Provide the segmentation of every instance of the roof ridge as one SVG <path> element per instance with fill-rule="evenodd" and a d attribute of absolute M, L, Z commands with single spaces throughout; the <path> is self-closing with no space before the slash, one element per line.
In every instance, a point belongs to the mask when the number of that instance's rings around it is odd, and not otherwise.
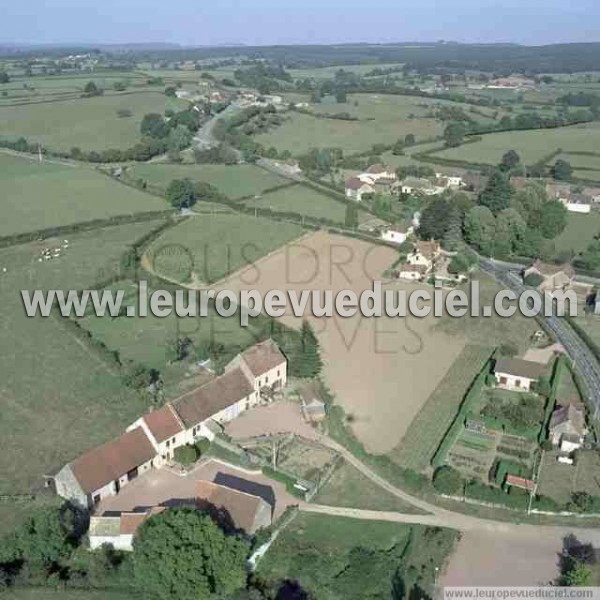
<path fill-rule="evenodd" d="M 186 428 L 180 416 L 173 405 L 171 401 L 168 401 L 166 405 L 170 410 L 170 411 L 178 423 L 182 430 L 186 431 Z"/>
<path fill-rule="evenodd" d="M 247 492 L 240 490 L 221 484 L 215 483 L 214 481 L 206 480 L 197 480 L 197 484 L 208 484 L 217 488 L 221 488 L 233 493 L 243 495 L 255 500 L 258 501 L 263 500 L 266 504 L 266 500 L 260 496 Z"/>

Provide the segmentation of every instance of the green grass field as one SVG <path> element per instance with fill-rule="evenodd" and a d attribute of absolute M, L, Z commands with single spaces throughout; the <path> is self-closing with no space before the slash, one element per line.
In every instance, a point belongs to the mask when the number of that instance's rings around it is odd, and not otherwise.
<path fill-rule="evenodd" d="M 313 597 L 325 600 L 358 600 L 396 597 L 392 591 L 404 588 L 408 597 L 413 597 L 408 591 L 419 591 L 432 597 L 437 570 L 441 569 L 456 543 L 457 533 L 447 529 L 423 527 L 377 521 L 364 522 L 356 519 L 300 513 L 281 534 L 258 565 L 258 576 L 275 581 L 282 579 L 296 581 Z"/>
<path fill-rule="evenodd" d="M 81 289 L 115 271 L 121 254 L 130 243 L 155 227 L 157 222 L 113 227 L 77 235 L 69 235 L 69 247 L 59 258 L 39 263 L 40 249 L 54 245 L 53 239 L 0 250 L 0 265 L 8 270 L 0 275 L 0 317 L 2 324 L 2 341 L 0 345 L 0 360 L 3 376 L 0 388 L 0 406 L 3 416 L 0 422 L 0 437 L 3 441 L 3 451 L 0 460 L 0 493 L 19 493 L 43 486 L 43 475 L 52 475 L 66 462 L 74 458 L 83 451 L 100 443 L 119 433 L 148 407 L 136 393 L 122 386 L 120 376 L 54 318 L 28 318 L 23 309 L 20 290 L 49 289 Z"/>
<path fill-rule="evenodd" d="M 566 250 L 577 253 L 582 251 L 592 242 L 594 237 L 600 233 L 600 213 L 596 212 L 592 212 L 587 214 L 568 213 L 568 218 L 566 227 L 554 241 L 555 245 L 557 251 Z"/>
<path fill-rule="evenodd" d="M 185 165 L 163 164 L 139 164 L 126 167 L 125 176 L 130 180 L 143 179 L 149 183 L 166 189 L 171 180 L 188 178 L 192 181 L 200 181 L 209 183 L 231 199 L 259 194 L 265 190 L 286 183 L 286 180 L 259 167 L 249 164 L 225 166 L 227 165 Z"/>
<path fill-rule="evenodd" d="M 323 103 L 310 105 L 309 110 L 315 114 L 326 115 L 345 112 L 360 120 L 325 119 L 302 113 L 288 113 L 289 119 L 282 125 L 264 134 L 256 136 L 256 140 L 267 147 L 273 146 L 280 150 L 288 150 L 297 155 L 313 147 L 338 147 L 349 153 L 368 150 L 374 144 L 392 144 L 410 132 L 420 141 L 434 138 L 442 134 L 446 124 L 436 118 L 436 110 L 441 107 L 461 108 L 475 120 L 481 122 L 492 122 L 493 111 L 489 109 L 482 109 L 485 116 L 471 112 L 471 106 L 447 101 L 408 96 L 371 94 L 351 94 L 346 103 L 337 103 L 328 97 Z"/>
<path fill-rule="evenodd" d="M 217 343 L 223 346 L 222 352 L 230 360 L 239 348 L 245 348 L 255 342 L 261 325 L 252 319 L 247 327 L 241 327 L 238 315 L 227 318 L 220 317 L 211 307 L 207 317 L 192 319 L 179 319 L 174 315 L 162 318 L 153 316 L 139 317 L 100 318 L 91 314 L 79 320 L 81 326 L 112 350 L 118 351 L 121 358 L 143 364 L 148 367 L 159 370 L 165 385 L 165 394 L 175 396 L 182 392 L 188 381 L 193 382 L 195 377 L 189 363 L 168 364 L 168 343 L 178 334 L 190 338 L 197 350 L 211 343 Z M 124 290 L 126 305 L 134 304 L 138 292 L 133 283 L 120 282 L 110 288 Z"/>
<path fill-rule="evenodd" d="M 465 336 L 468 343 L 492 347 L 508 343 L 514 344 L 522 353 L 529 347 L 533 333 L 539 329 L 535 319 L 522 316 L 517 312 L 512 318 L 500 318 L 494 312 L 491 317 L 472 317 L 468 315 L 458 319 L 443 315 L 435 326 L 435 328 L 452 335 L 458 335 Z M 482 274 L 473 275 L 473 280 L 479 282 L 479 299 L 481 307 L 488 305 L 493 307 L 493 300 L 496 293 L 502 288 L 489 276 Z M 466 285 L 462 288 L 469 293 L 469 289 Z"/>
<path fill-rule="evenodd" d="M 244 201 L 245 206 L 284 212 L 296 212 L 311 217 L 328 219 L 343 224 L 345 216 L 346 208 L 343 202 L 339 202 L 308 187 L 299 184 L 284 188 L 261 196 L 257 198 Z"/>
<path fill-rule="evenodd" d="M 217 214 L 194 217 L 169 230 L 151 245 L 147 253 L 150 266 L 157 274 L 179 282 L 213 283 L 242 267 L 247 266 L 269 253 L 302 235 L 304 230 L 298 225 L 277 222 L 241 214 Z"/>
<path fill-rule="evenodd" d="M 595 451 L 584 451 L 578 452 L 575 466 L 558 463 L 556 459 L 557 451 L 545 452 L 539 479 L 539 493 L 547 496 L 562 504 L 568 503 L 571 499 L 572 492 L 586 492 L 594 496 L 600 496 L 600 479 L 597 475 L 600 471 L 600 459 Z"/>
<path fill-rule="evenodd" d="M 112 73 L 76 74 L 62 74 L 58 76 L 37 76 L 33 78 L 21 76 L 12 76 L 10 82 L 2 86 L 0 100 L 0 106 L 4 106 L 28 103 L 36 103 L 60 100 L 76 99 L 80 98 L 87 83 L 92 81 L 108 95 L 114 94 L 114 85 L 118 82 L 126 85 L 126 91 L 138 90 L 144 88 L 151 90 L 162 92 L 165 86 L 147 86 L 148 77 L 139 73 L 129 72 L 110 72 Z"/>
<path fill-rule="evenodd" d="M 435 153 L 433 157 L 487 164 L 498 164 L 504 153 L 511 149 L 516 150 L 524 163 L 529 164 L 537 162 L 554 150 L 562 149 L 566 152 L 581 151 L 594 152 L 598 150 L 598 142 L 600 131 L 600 125 L 596 123 L 585 124 L 554 129 L 544 129 L 528 131 L 514 131 L 488 134 L 480 141 Z"/>
<path fill-rule="evenodd" d="M 390 458 L 402 466 L 418 471 L 422 471 L 428 467 L 439 445 L 457 413 L 459 407 L 470 385 L 492 353 L 490 347 L 474 345 L 467 345 L 453 363 L 444 377 L 411 424 L 410 428 L 402 440 L 399 446 L 390 453 Z"/>
<path fill-rule="evenodd" d="M 165 96 L 162 91 L 128 91 L 95 97 L 15 106 L 0 106 L 0 129 L 3 137 L 17 138 L 23 136 L 31 142 L 39 142 L 50 149 L 67 150 L 77 147 L 87 151 L 114 148 L 125 149 L 131 147 L 140 140 L 140 122 L 146 113 L 163 113 L 168 108 L 180 110 L 186 106 L 184 102 Z M 118 118 L 117 111 L 121 109 L 128 109 L 132 112 L 132 117 Z"/>
<path fill-rule="evenodd" d="M 0 235 L 6 235 L 118 215 L 169 208 L 166 202 L 161 199 L 113 181 L 107 176 L 85 167 L 75 167 L 47 162 L 40 165 L 36 160 L 0 153 L 0 194 L 3 218 L 0 222 Z"/>
<path fill-rule="evenodd" d="M 384 511 L 393 511 L 411 514 L 423 514 L 423 511 L 383 490 L 373 485 L 369 479 L 349 463 L 345 462 L 338 466 L 329 480 L 313 499 L 315 503 L 335 506 Z"/>

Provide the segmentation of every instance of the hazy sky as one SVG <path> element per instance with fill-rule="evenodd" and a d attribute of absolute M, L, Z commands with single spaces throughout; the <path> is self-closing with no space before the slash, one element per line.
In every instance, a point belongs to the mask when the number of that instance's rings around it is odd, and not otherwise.
<path fill-rule="evenodd" d="M 170 42 L 191 45 L 240 43 L 247 44 L 427 41 L 446 40 L 470 42 L 511 42 L 538 44 L 571 41 L 600 41 L 600 0 L 368 0 L 160 0 L 0 0 L 3 6 L 0 18 L 0 43 L 79 43 Z"/>

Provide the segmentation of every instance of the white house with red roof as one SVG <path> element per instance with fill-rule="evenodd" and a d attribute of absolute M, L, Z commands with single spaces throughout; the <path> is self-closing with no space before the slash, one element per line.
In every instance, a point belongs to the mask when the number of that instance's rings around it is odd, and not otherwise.
<path fill-rule="evenodd" d="M 374 193 L 375 191 L 374 185 L 362 180 L 358 177 L 351 177 L 345 180 L 345 193 L 346 197 L 360 202 L 364 194 Z"/>
<path fill-rule="evenodd" d="M 137 419 L 122 436 L 87 452 L 72 462 L 64 466 L 54 478 L 58 495 L 90 509 L 105 497 L 117 494 L 122 487 L 151 468 L 159 468 L 173 459 L 175 449 L 203 438 L 214 439 L 217 425 L 229 422 L 245 411 L 259 404 L 264 393 L 283 388 L 287 381 L 287 360 L 273 340 L 269 339 L 254 345 L 235 357 L 225 368 L 225 372 L 199 388 L 186 393 L 157 410 L 152 411 Z"/>

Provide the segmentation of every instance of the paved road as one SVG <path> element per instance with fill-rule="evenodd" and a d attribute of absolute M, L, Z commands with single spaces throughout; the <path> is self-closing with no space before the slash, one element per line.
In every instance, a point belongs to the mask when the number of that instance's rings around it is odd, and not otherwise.
<path fill-rule="evenodd" d="M 194 141 L 197 148 L 205 150 L 218 145 L 219 141 L 215 138 L 213 133 L 214 127 L 219 120 L 230 117 L 242 110 L 242 107 L 236 103 L 231 103 L 222 111 L 214 116 L 202 125 L 194 137 Z"/>
<path fill-rule="evenodd" d="M 588 389 L 590 401 L 595 408 L 594 413 L 595 418 L 600 417 L 600 365 L 591 351 L 585 343 L 575 332 L 566 320 L 558 317 L 542 317 L 546 324 L 566 350 L 569 356 L 574 362 L 584 379 Z M 481 269 L 490 274 L 500 283 L 518 294 L 523 293 L 526 289 L 522 284 L 513 267 L 508 264 L 485 259 L 481 259 Z"/>

